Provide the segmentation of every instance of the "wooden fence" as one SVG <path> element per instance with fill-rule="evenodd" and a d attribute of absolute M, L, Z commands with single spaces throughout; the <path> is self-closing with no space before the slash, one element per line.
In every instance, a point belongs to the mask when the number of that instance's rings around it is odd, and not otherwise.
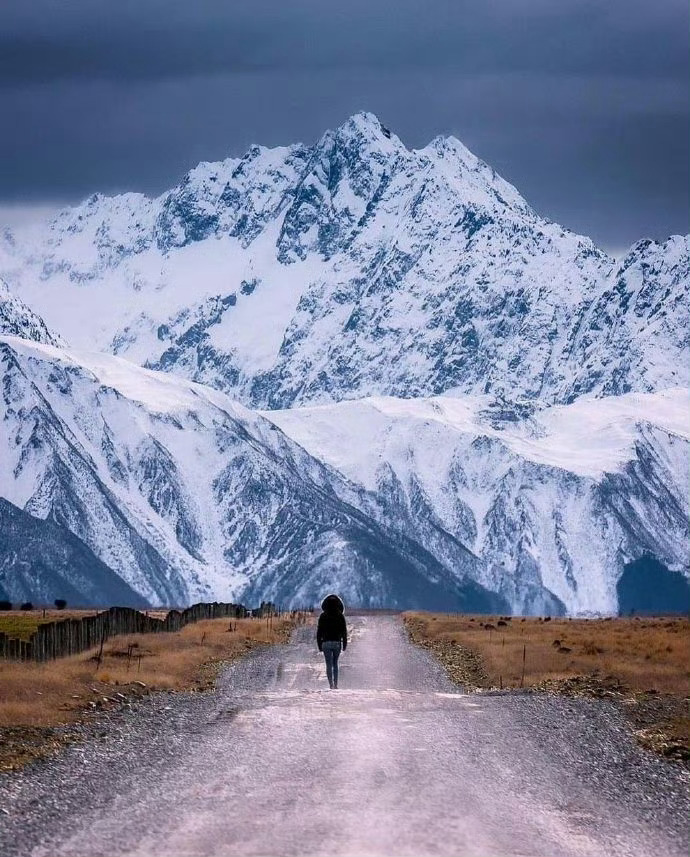
<path fill-rule="evenodd" d="M 199 620 L 225 618 L 243 618 L 250 613 L 241 605 L 222 603 L 198 603 L 182 611 L 170 610 L 164 619 L 153 618 L 135 609 L 115 607 L 92 616 L 40 624 L 28 641 L 17 639 L 0 632 L 0 657 L 28 661 L 45 661 L 79 653 L 99 645 L 109 638 L 121 634 L 173 632 Z M 265 613 L 263 605 L 258 611 L 250 611 L 255 615 Z M 266 611 L 274 612 L 273 605 L 266 605 Z"/>

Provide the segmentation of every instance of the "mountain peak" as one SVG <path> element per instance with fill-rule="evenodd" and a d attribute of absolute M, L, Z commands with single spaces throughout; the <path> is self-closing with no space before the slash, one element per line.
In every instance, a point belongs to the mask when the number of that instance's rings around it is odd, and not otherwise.
<path fill-rule="evenodd" d="M 422 151 L 433 152 L 441 159 L 458 159 L 470 168 L 475 169 L 483 162 L 475 155 L 457 138 L 451 135 L 446 136 L 442 135 L 437 135 Z"/>
<path fill-rule="evenodd" d="M 322 140 L 329 138 L 349 144 L 354 144 L 361 148 L 373 147 L 393 150 L 404 147 L 399 138 L 383 125 L 375 114 L 367 111 L 360 111 L 351 116 L 334 131 L 327 131 Z"/>
<path fill-rule="evenodd" d="M 431 395 L 449 391 L 564 402 L 580 394 L 673 387 L 687 380 L 687 246 L 680 237 L 661 245 L 640 243 L 620 274 L 591 241 L 539 216 L 511 185 L 453 136 L 437 137 L 422 149 L 409 149 L 370 112 L 358 112 L 311 145 L 266 148 L 252 145 L 245 157 L 198 165 L 181 184 L 154 200 L 132 194 L 103 198 L 62 213 L 51 228 L 11 247 L 0 241 L 0 275 L 74 345 L 105 350 L 224 389 L 247 404 L 273 408 L 370 395 Z"/>
<path fill-rule="evenodd" d="M 375 114 L 369 111 L 358 111 L 348 118 L 340 127 L 340 129 L 352 128 L 366 134 L 383 134 L 386 138 L 391 138 L 391 132 L 383 125 Z"/>

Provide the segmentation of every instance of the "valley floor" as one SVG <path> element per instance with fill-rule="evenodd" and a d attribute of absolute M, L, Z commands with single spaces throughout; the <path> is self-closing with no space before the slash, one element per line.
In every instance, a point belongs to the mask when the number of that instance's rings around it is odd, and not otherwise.
<path fill-rule="evenodd" d="M 429 651 L 411 645 L 397 616 L 352 617 L 352 641 L 341 659 L 341 690 L 329 691 L 311 627 L 297 628 L 292 643 L 255 652 L 228 667 L 212 694 L 156 694 L 128 711 L 111 712 L 105 725 L 83 743 L 66 748 L 59 756 L 0 777 L 0 850 L 6 857 L 62 855 L 196 855 L 449 855 L 502 855 L 560 855 L 686 855 L 690 811 L 690 774 L 638 747 L 616 708 L 606 702 L 531 694 L 463 694 L 450 682 Z"/>
<path fill-rule="evenodd" d="M 530 688 L 537 691 L 576 697 L 614 700 L 630 722 L 640 743 L 690 768 L 690 700 L 688 693 L 690 654 L 690 620 L 686 617 L 601 618 L 597 619 L 489 617 L 408 612 L 403 617 L 412 641 L 431 650 L 441 663 L 452 681 L 467 690 Z"/>

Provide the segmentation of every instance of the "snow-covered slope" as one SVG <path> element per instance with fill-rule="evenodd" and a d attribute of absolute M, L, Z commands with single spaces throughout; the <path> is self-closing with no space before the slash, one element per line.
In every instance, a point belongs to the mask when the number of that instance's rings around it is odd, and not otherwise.
<path fill-rule="evenodd" d="M 108 198 L 97 194 L 46 223 L 0 232 L 0 294 L 0 348 L 3 406 L 0 427 L 0 494 L 25 513 L 66 527 L 141 596 L 156 604 L 211 598 L 301 602 L 319 601 L 323 588 L 338 587 L 349 602 L 525 611 L 615 611 L 620 578 L 633 566 L 635 580 L 661 567 L 687 573 L 687 399 L 681 390 L 690 386 L 690 237 L 637 242 L 620 264 L 581 237 L 537 215 L 515 189 L 454 138 L 439 138 L 412 152 L 371 114 L 356 115 L 312 146 L 252 147 L 244 157 L 197 165 L 176 187 L 154 200 L 134 193 Z"/>
<path fill-rule="evenodd" d="M 650 553 L 673 571 L 688 575 L 689 511 L 690 394 L 677 389 L 651 394 L 632 394 L 600 399 L 584 397 L 569 406 L 554 406 L 517 421 L 514 413 L 486 397 L 436 398 L 417 400 L 377 398 L 309 408 L 266 412 L 267 416 L 311 454 L 331 465 L 375 500 L 368 510 L 373 517 L 388 521 L 423 544 L 443 563 L 452 567 L 452 557 L 439 532 L 453 537 L 480 558 L 478 583 L 505 596 L 515 612 L 607 613 L 618 610 L 617 586 L 626 565 Z"/>
<path fill-rule="evenodd" d="M 453 138 L 437 138 L 423 149 L 410 151 L 372 115 L 364 112 L 325 134 L 315 145 L 269 149 L 253 146 L 243 158 L 198 165 L 176 188 L 153 200 L 138 194 L 93 197 L 43 227 L 31 227 L 0 237 L 0 275 L 72 345 L 110 352 L 223 389 L 247 405 L 274 408 L 376 395 L 427 396 L 452 391 L 564 403 L 584 392 L 612 394 L 660 389 L 689 383 L 687 297 L 690 266 L 689 238 L 675 237 L 662 244 L 640 242 L 620 266 L 586 239 L 538 216 L 514 188 Z"/>
<path fill-rule="evenodd" d="M 180 604 L 202 598 L 255 601 L 267 598 L 294 604 L 316 601 L 324 588 L 337 588 L 353 603 L 537 613 L 603 613 L 617 610 L 619 581 L 628 564 L 650 555 L 672 572 L 687 573 L 690 413 L 688 391 L 677 390 L 602 398 L 582 397 L 568 406 L 516 407 L 487 396 L 410 399 L 382 398 L 255 414 L 216 391 L 103 354 L 80 352 L 13 337 L 0 337 L 2 417 L 0 424 L 0 494 L 20 509 L 26 518 L 13 522 L 14 548 L 4 539 L 0 552 L 3 579 L 17 585 L 27 577 L 20 530 L 24 521 L 26 539 L 35 538 L 35 518 L 47 519 L 75 536 L 130 588 L 152 603 Z M 66 553 L 58 538 L 53 557 Z"/>
<path fill-rule="evenodd" d="M 40 604 L 51 604 L 58 598 L 66 599 L 70 606 L 93 606 L 112 604 L 142 608 L 150 605 L 129 587 L 69 530 L 51 521 L 34 517 L 0 497 L 0 598 L 16 602 L 34 601 Z"/>
<path fill-rule="evenodd" d="M 13 337 L 0 337 L 0 370 L 3 418 L 0 424 L 0 495 L 35 518 L 49 519 L 73 533 L 130 587 L 152 603 L 183 604 L 199 599 L 246 600 L 252 603 L 266 597 L 285 604 L 312 604 L 327 586 L 337 586 L 350 603 L 486 610 L 507 608 L 506 602 L 475 584 L 477 559 L 465 550 L 462 565 L 449 569 L 414 540 L 364 514 L 357 506 L 362 492 L 346 485 L 342 477 L 304 452 L 273 425 L 220 393 L 165 374 L 148 371 L 113 356 L 57 348 Z"/>
<path fill-rule="evenodd" d="M 633 390 L 652 391 L 671 385 L 688 386 L 690 365 L 690 237 L 675 236 L 662 243 L 644 240 L 634 245 L 623 260 L 608 276 L 571 334 L 567 349 L 568 360 L 573 370 L 572 380 L 560 391 L 559 397 L 571 401 L 584 392 L 612 395 Z"/>
<path fill-rule="evenodd" d="M 58 335 L 49 330 L 44 321 L 10 290 L 6 283 L 0 278 L 0 335 L 12 335 L 52 345 L 64 344 Z"/>

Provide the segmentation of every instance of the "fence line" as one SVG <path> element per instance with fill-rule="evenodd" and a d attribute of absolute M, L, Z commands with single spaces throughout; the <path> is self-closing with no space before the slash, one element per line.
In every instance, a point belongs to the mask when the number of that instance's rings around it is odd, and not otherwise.
<path fill-rule="evenodd" d="M 275 612 L 273 605 L 266 604 L 257 610 L 249 611 L 241 605 L 214 602 L 196 604 L 182 611 L 170 610 L 164 619 L 153 618 L 133 608 L 113 607 L 100 613 L 80 619 L 68 619 L 39 625 L 28 641 L 16 638 L 0 632 L 0 657 L 25 661 L 45 661 L 80 653 L 100 644 L 111 637 L 121 634 L 175 632 L 189 624 L 205 619 L 232 618 L 243 618 L 249 615 L 262 616 Z"/>

